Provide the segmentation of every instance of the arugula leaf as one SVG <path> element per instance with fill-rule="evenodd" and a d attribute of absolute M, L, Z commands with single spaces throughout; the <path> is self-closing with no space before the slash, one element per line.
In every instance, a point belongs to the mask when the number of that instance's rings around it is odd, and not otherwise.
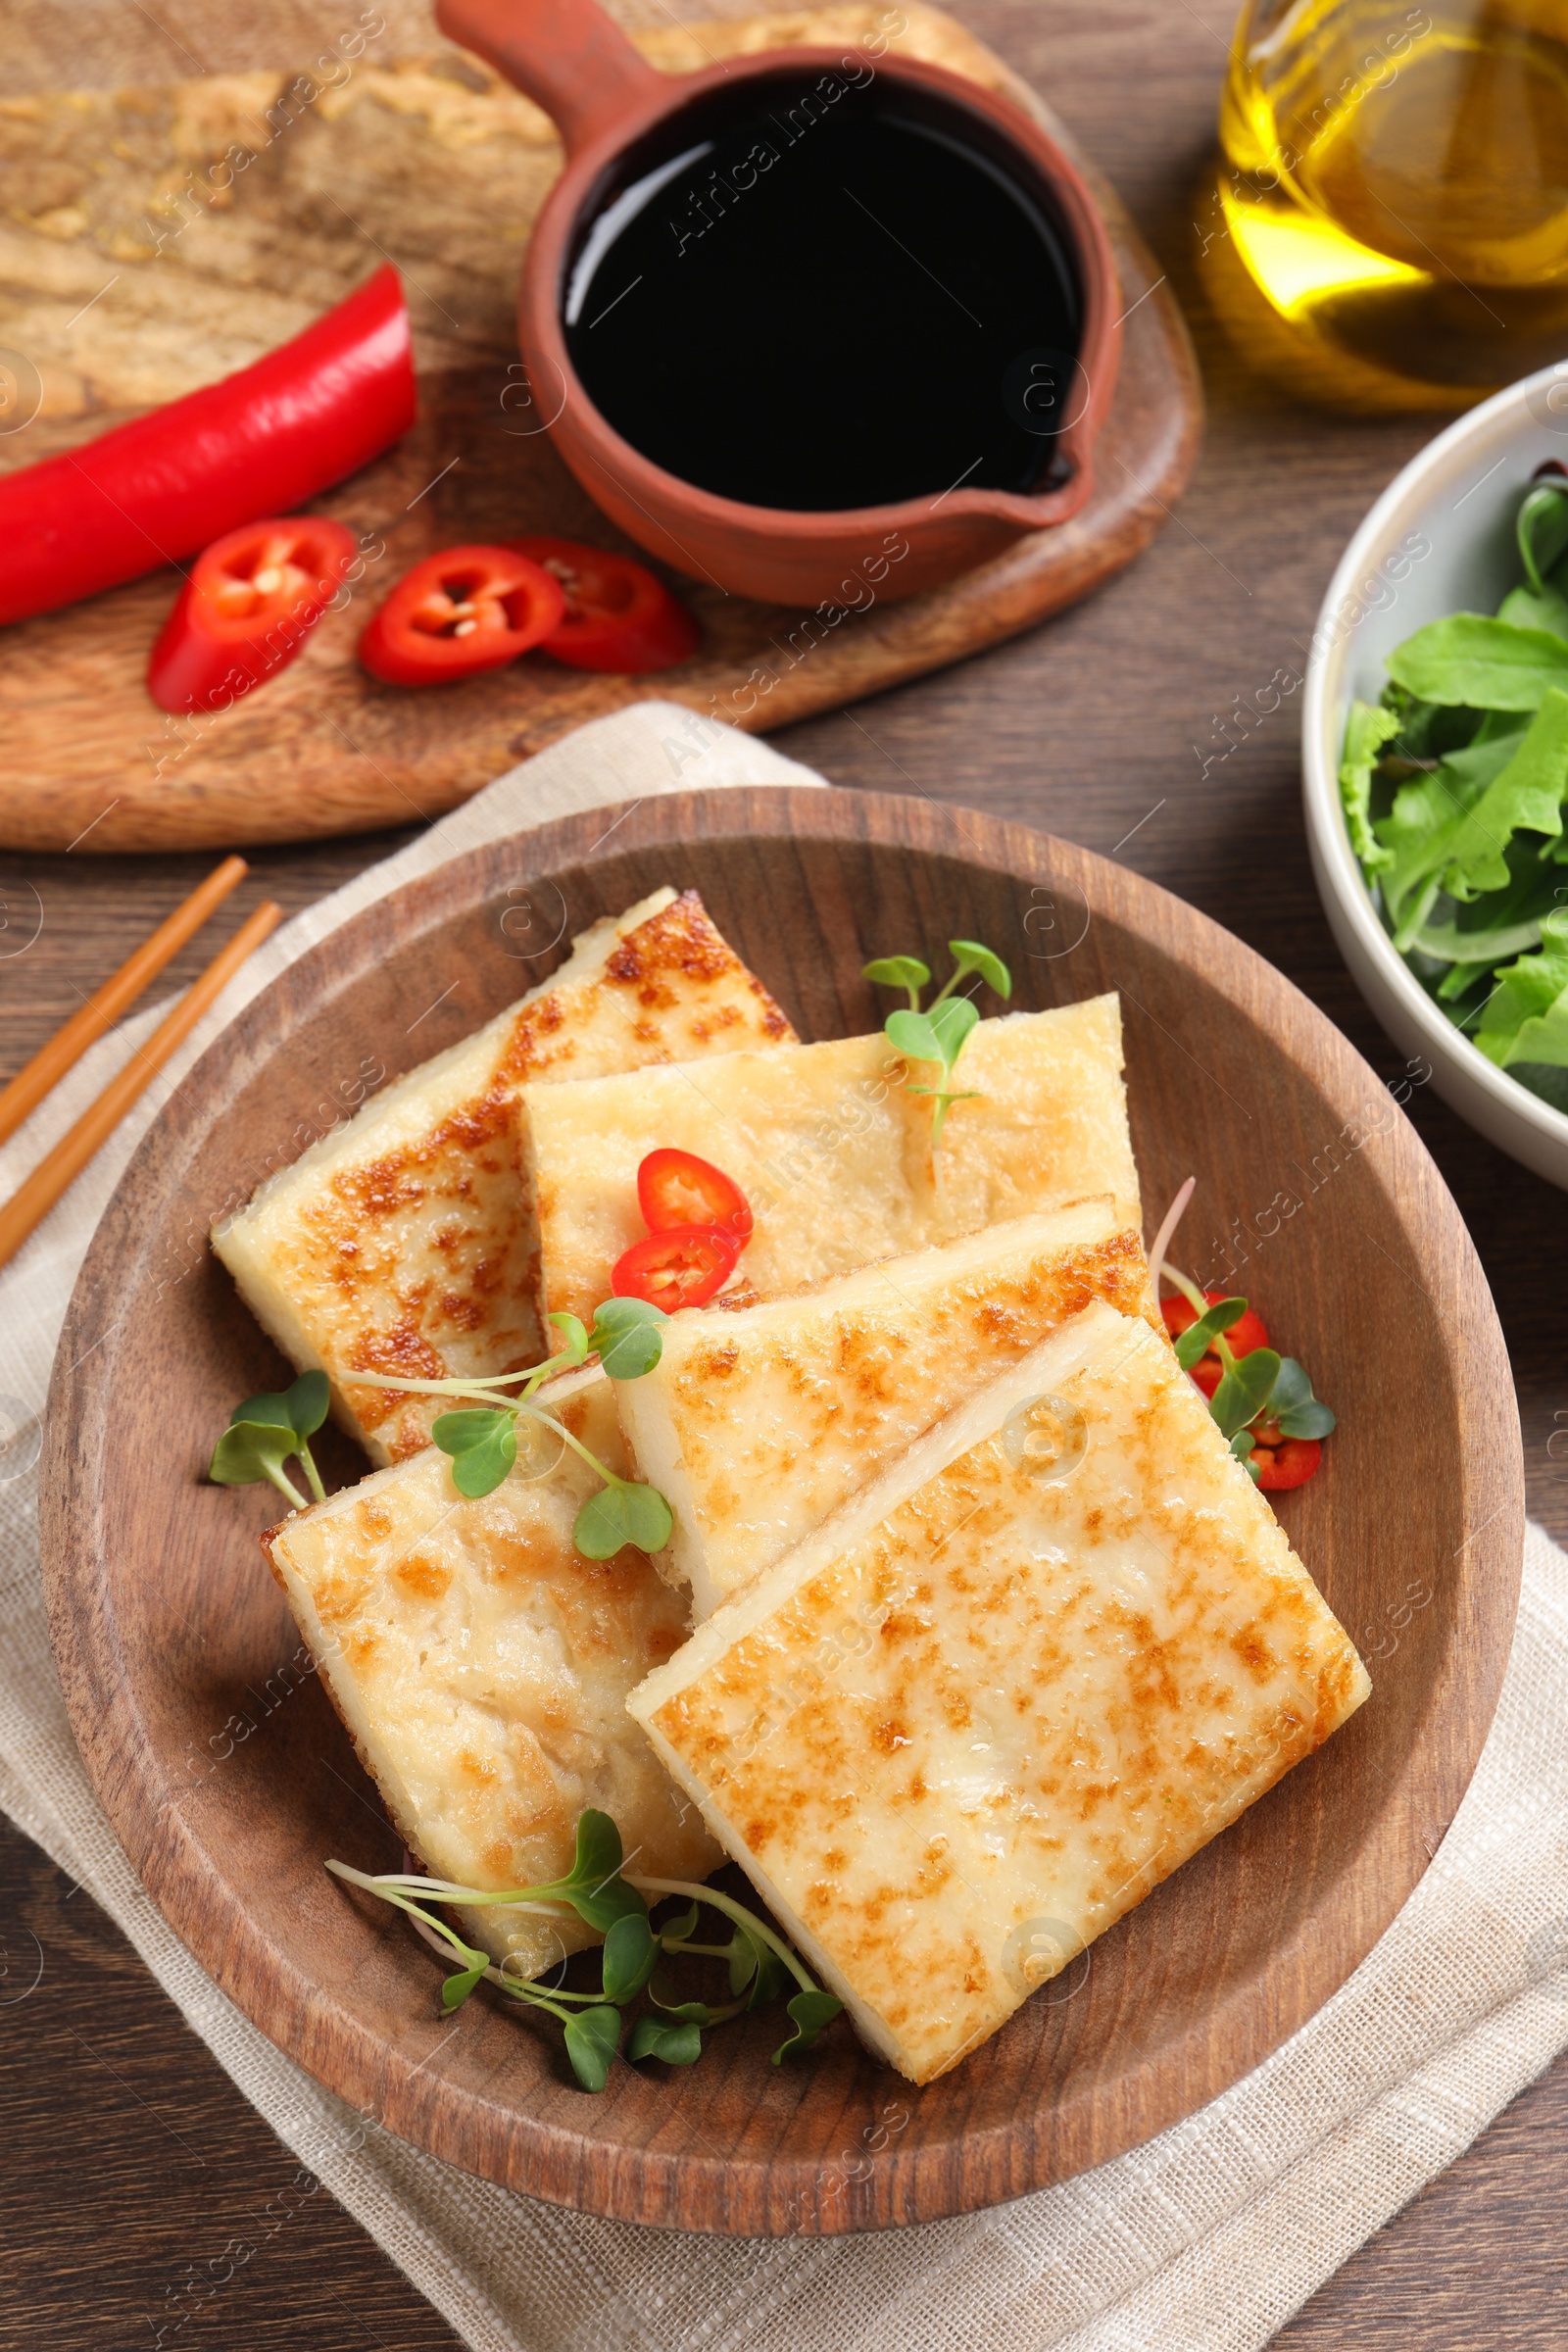
<path fill-rule="evenodd" d="M 577 2080 L 585 2089 L 596 2092 L 604 2090 L 618 2045 L 621 2022 L 619 2012 L 613 2007 L 599 2006 L 587 2008 L 568 2017 L 564 2023 L 564 2037 L 567 2054 Z"/>
<path fill-rule="evenodd" d="M 1261 1412 L 1277 1380 L 1282 1360 L 1273 1349 L 1260 1348 L 1236 1360 L 1233 1368 L 1223 1374 L 1210 1404 L 1210 1413 L 1229 1442 Z"/>
<path fill-rule="evenodd" d="M 1175 1352 L 1182 1369 L 1192 1370 L 1207 1350 L 1210 1340 L 1233 1327 L 1247 1311 L 1248 1302 L 1245 1298 L 1233 1296 L 1212 1303 L 1174 1341 Z"/>
<path fill-rule="evenodd" d="M 891 957 L 875 959 L 862 966 L 862 976 L 879 986 L 903 987 L 908 992 L 910 1010 L 918 1010 L 920 989 L 928 984 L 932 976 L 928 966 L 917 957 L 900 956 Z"/>
<path fill-rule="evenodd" d="M 612 1924 L 605 1937 L 602 1958 L 602 1980 L 606 2000 L 622 2007 L 644 1989 L 659 1959 L 662 1946 L 650 1928 L 646 1911 L 624 1911 Z"/>
<path fill-rule="evenodd" d="M 1411 945 L 1424 955 L 1459 966 L 1491 966 L 1542 944 L 1542 922 L 1534 920 L 1483 929 L 1462 929 L 1456 924 L 1436 925 L 1429 923 L 1416 932 Z M 1469 987 L 1475 978 L 1474 971 L 1463 971 L 1463 985 Z"/>
<path fill-rule="evenodd" d="M 1568 640 L 1568 600 L 1559 589 L 1547 584 L 1539 593 L 1525 587 L 1516 588 L 1505 598 L 1498 612 L 1497 618 L 1517 627 L 1542 630 Z"/>
<path fill-rule="evenodd" d="M 1384 745 L 1399 732 L 1399 720 L 1393 711 L 1354 701 L 1350 709 L 1339 777 L 1342 800 L 1352 849 L 1366 871 L 1370 873 L 1392 862 L 1394 853 L 1379 842 L 1372 829 L 1371 807 L 1372 774 Z"/>
<path fill-rule="evenodd" d="M 664 1496 L 652 1487 L 614 1480 L 582 1504 L 574 1523 L 573 1535 L 577 1549 L 590 1559 L 608 1559 L 628 1544 L 650 1554 L 660 1551 L 668 1542 L 673 1528 L 672 1512 Z"/>
<path fill-rule="evenodd" d="M 978 974 L 1003 1000 L 1011 1000 L 1012 981 L 1009 969 L 1002 959 L 981 943 L 963 940 L 950 940 L 948 945 L 956 964 L 955 972 L 944 990 L 944 997 L 971 974 Z"/>
<path fill-rule="evenodd" d="M 1523 1062 L 1568 1068 L 1568 909 L 1560 908 L 1544 919 L 1542 949 L 1505 967 L 1473 1034 L 1476 1045 L 1500 1068 Z"/>
<path fill-rule="evenodd" d="M 1516 521 L 1516 539 L 1529 587 L 1539 596 L 1546 592 L 1546 576 L 1568 549 L 1568 486 L 1543 481 L 1533 484 L 1522 501 Z"/>
<path fill-rule="evenodd" d="M 501 1485 L 515 1462 L 517 1449 L 515 1415 L 511 1409 L 478 1407 L 444 1414 L 435 1420 L 431 1433 L 434 1444 L 453 1458 L 452 1476 L 459 1493 L 468 1498 L 482 1498 Z"/>
<path fill-rule="evenodd" d="M 796 2031 L 772 2055 L 772 2064 L 779 2065 L 785 2057 L 805 2051 L 812 2046 L 827 2024 L 842 2011 L 843 2004 L 832 1994 L 819 1989 L 798 1991 L 787 2004 L 787 2013 L 794 2022 Z"/>
<path fill-rule="evenodd" d="M 593 1328 L 587 1336 L 586 1347 L 598 1352 L 602 1369 L 613 1380 L 630 1380 L 642 1377 L 657 1366 L 662 1350 L 662 1326 L 666 1319 L 665 1311 L 649 1301 L 625 1298 L 612 1298 L 602 1302 L 596 1310 Z"/>
<path fill-rule="evenodd" d="M 1390 757 L 1417 762 L 1439 759 L 1472 741 L 1483 713 L 1462 706 L 1449 707 L 1418 700 L 1391 681 L 1380 697 L 1379 707 L 1392 710 L 1398 721 L 1398 732 L 1390 745 Z"/>
<path fill-rule="evenodd" d="M 1549 687 L 1516 750 L 1460 823 L 1449 845 L 1443 882 L 1452 895 L 1465 896 L 1507 888 L 1511 877 L 1502 852 L 1515 830 L 1526 829 L 1553 839 L 1563 834 L 1562 802 L 1568 786 L 1568 691 Z"/>
<path fill-rule="evenodd" d="M 693 2064 L 701 2054 L 702 2039 L 699 2022 L 689 2020 L 671 2024 L 648 2014 L 637 2021 L 627 2050 L 628 2059 L 634 2062 L 653 2055 L 671 2065 L 683 2066 Z"/>
<path fill-rule="evenodd" d="M 1568 743 L 1562 728 L 1564 695 L 1554 690 L 1528 730 L 1493 735 L 1447 755 L 1435 772 L 1399 789 L 1388 817 L 1376 823 L 1376 834 L 1392 853 L 1392 862 L 1380 877 L 1398 948 L 1409 949 L 1442 888 L 1466 901 L 1483 888 L 1502 888 L 1510 879 L 1506 857 L 1515 822 L 1527 823 L 1550 837 L 1559 826 L 1561 786 L 1549 782 L 1559 760 L 1568 766 Z M 1469 872 L 1501 872 L 1502 883 L 1472 882 Z"/>
<path fill-rule="evenodd" d="M 1568 644 L 1543 630 L 1518 628 L 1498 618 L 1462 612 L 1432 622 L 1413 634 L 1387 658 L 1390 677 L 1423 701 L 1446 705 L 1461 705 L 1491 711 L 1535 711 L 1548 688 L 1568 684 Z"/>
<path fill-rule="evenodd" d="M 307 1499 L 285 1476 L 282 1465 L 298 1449 L 293 1428 L 279 1422 L 232 1422 L 220 1439 L 210 1461 L 208 1476 L 215 1484 L 234 1486 L 268 1480 L 298 1509 L 307 1508 Z"/>

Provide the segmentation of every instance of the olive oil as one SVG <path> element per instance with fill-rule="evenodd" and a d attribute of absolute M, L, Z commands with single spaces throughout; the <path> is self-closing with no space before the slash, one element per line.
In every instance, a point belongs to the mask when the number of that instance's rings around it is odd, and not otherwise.
<path fill-rule="evenodd" d="M 1460 404 L 1568 354 L 1568 0 L 1450 0 L 1408 9 L 1343 0 L 1257 0 L 1239 24 L 1219 126 L 1226 161 L 1210 220 L 1198 223 L 1206 269 L 1230 274 L 1221 309 L 1238 327 L 1237 287 L 1247 280 L 1292 333 L 1307 363 L 1302 385 L 1365 406 Z"/>
<path fill-rule="evenodd" d="M 893 88 L 862 64 L 855 73 L 787 77 L 677 119 L 632 160 L 629 183 L 608 187 L 579 229 L 564 291 L 564 324 L 572 361 L 590 400 L 634 448 L 679 478 L 726 498 L 776 510 L 840 511 L 949 495 L 962 485 L 1027 492 L 1052 476 L 1055 436 L 1081 393 L 1081 307 L 1074 261 L 1045 195 L 976 145 L 972 119 L 958 108 Z"/>

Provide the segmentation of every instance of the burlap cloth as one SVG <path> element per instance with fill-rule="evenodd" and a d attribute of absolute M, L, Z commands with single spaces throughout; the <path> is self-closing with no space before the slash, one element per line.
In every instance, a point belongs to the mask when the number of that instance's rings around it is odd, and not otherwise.
<path fill-rule="evenodd" d="M 22 1425 L 0 1453 L 0 1803 L 109 1913 L 245 2095 L 472 2346 L 491 2352 L 692 2352 L 942 2351 L 1072 2347 L 1072 2352 L 1245 2352 L 1263 2344 L 1334 2269 L 1453 2158 L 1568 2043 L 1568 1559 L 1536 1528 L 1529 1533 L 1518 1629 L 1497 1716 L 1471 1788 L 1417 1891 L 1354 1977 L 1291 2041 L 1209 2107 L 1104 2169 L 978 2217 L 850 2239 L 760 2241 L 675 2235 L 580 2216 L 514 2196 L 417 2152 L 353 2113 L 279 2053 L 203 1976 L 141 1889 L 91 1793 L 59 1695 L 45 1630 L 35 1534 L 37 1430 L 62 1319 L 89 1237 L 126 1157 L 170 1091 L 225 1019 L 291 958 L 382 893 L 474 844 L 574 809 L 693 786 L 821 781 L 764 747 L 665 705 L 642 705 L 563 741 L 275 935 L 0 1281 L 0 1409 Z M 2 1197 L 104 1084 L 158 1016 L 147 1012 L 101 1043 L 0 1156 Z"/>

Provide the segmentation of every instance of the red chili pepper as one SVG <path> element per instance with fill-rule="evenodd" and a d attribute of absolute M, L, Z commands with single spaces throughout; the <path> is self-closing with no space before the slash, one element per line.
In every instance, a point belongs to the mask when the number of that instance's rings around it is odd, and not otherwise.
<path fill-rule="evenodd" d="M 1319 1468 L 1322 1452 L 1321 1441 L 1313 1439 L 1284 1438 L 1276 1447 L 1254 1446 L 1250 1459 L 1259 1472 L 1258 1485 L 1263 1492 L 1280 1492 L 1297 1488 L 1307 1482 Z"/>
<path fill-rule="evenodd" d="M 1269 1344 L 1267 1332 L 1259 1316 L 1250 1307 L 1223 1336 L 1233 1355 L 1240 1357 Z M 1160 1300 L 1160 1310 L 1167 1329 L 1173 1340 L 1198 1320 L 1197 1311 L 1185 1297 L 1171 1294 Z M 1207 1304 L 1212 1305 L 1231 1294 L 1220 1291 L 1206 1291 L 1203 1295 Z M 1218 1359 L 1218 1350 L 1211 1340 L 1204 1355 Z"/>
<path fill-rule="evenodd" d="M 534 535 L 506 543 L 543 566 L 560 581 L 565 596 L 564 620 L 545 642 L 544 651 L 563 663 L 589 670 L 632 674 L 661 670 L 687 660 L 699 647 L 701 632 L 691 613 L 648 568 L 630 559 L 566 539 Z"/>
<path fill-rule="evenodd" d="M 653 1233 L 693 1226 L 720 1226 L 743 1247 L 753 1232 L 753 1214 L 742 1191 L 723 1171 L 694 1154 L 675 1148 L 661 1148 L 644 1156 L 637 1175 L 638 1201 L 645 1222 Z"/>
<path fill-rule="evenodd" d="M 247 523 L 216 542 L 198 558 L 154 647 L 147 673 L 148 691 L 160 708 L 174 713 L 222 708 L 293 661 L 339 587 L 357 554 L 358 540 L 344 525 L 322 518 L 303 517 Z"/>
<path fill-rule="evenodd" d="M 611 1285 L 612 1296 L 636 1298 L 671 1312 L 683 1307 L 703 1305 L 715 1295 L 735 1267 L 741 1244 L 724 1227 L 692 1225 L 656 1231 L 626 1250 L 612 1269 Z"/>
<path fill-rule="evenodd" d="M 416 564 L 395 585 L 363 633 L 359 659 L 373 675 L 392 685 L 417 686 L 449 681 L 505 665 L 546 639 L 559 623 L 565 604 L 559 581 L 530 560 L 504 546 L 466 545 L 443 551 Z"/>
<path fill-rule="evenodd" d="M 246 521 L 291 511 L 362 466 L 409 429 L 416 414 L 408 318 L 398 273 L 389 264 L 292 341 L 221 381 L 107 432 L 78 451 L 48 459 L 0 479 L 0 623 L 52 610 L 129 580 L 163 564 L 183 561 Z"/>

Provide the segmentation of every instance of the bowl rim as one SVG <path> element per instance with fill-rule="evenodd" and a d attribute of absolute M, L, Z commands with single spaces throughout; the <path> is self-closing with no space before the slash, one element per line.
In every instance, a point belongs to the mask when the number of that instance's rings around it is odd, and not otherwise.
<path fill-rule="evenodd" d="M 1348 923 L 1358 946 L 1435 1058 L 1450 1065 L 1470 1089 L 1485 1096 L 1505 1118 L 1534 1131 L 1568 1161 L 1568 1117 L 1494 1062 L 1436 1007 L 1396 947 L 1378 915 L 1350 841 L 1339 786 L 1340 745 L 1344 720 L 1335 658 L 1349 634 L 1336 625 L 1379 543 L 1415 494 L 1459 465 L 1473 444 L 1545 388 L 1568 381 L 1568 363 L 1558 363 L 1516 381 L 1457 418 L 1417 453 L 1388 484 L 1353 532 L 1328 584 L 1313 630 L 1304 684 L 1301 719 L 1302 794 L 1306 826 L 1320 892 Z"/>

